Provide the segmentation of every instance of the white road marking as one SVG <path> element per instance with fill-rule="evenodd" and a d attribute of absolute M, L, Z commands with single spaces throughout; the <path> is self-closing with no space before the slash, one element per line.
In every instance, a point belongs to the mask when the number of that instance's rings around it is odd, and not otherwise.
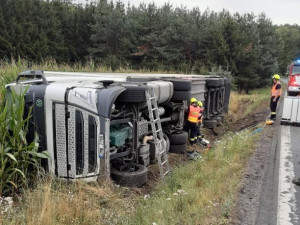
<path fill-rule="evenodd" d="M 294 184 L 291 182 L 295 175 L 294 170 L 292 159 L 291 141 L 290 128 L 289 126 L 281 126 L 281 137 L 280 156 L 279 175 L 278 198 L 277 221 L 277 225 L 286 225 L 293 224 L 292 217 L 294 221 L 298 221 L 298 216 L 295 214 L 296 210 L 296 201 L 295 194 L 296 192 Z"/>

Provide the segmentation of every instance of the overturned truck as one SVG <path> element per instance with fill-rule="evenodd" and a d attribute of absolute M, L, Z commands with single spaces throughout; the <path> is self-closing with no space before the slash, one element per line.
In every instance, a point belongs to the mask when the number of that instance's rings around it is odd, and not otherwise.
<path fill-rule="evenodd" d="M 59 178 L 74 179 L 95 180 L 102 176 L 111 176 L 116 183 L 127 186 L 141 186 L 147 182 L 147 167 L 152 163 L 158 163 L 161 177 L 167 176 L 170 172 L 167 152 L 183 153 L 187 147 L 188 134 L 183 129 L 185 121 L 185 116 L 191 96 L 195 97 L 204 102 L 205 108 L 204 122 L 211 128 L 220 123 L 228 108 L 230 88 L 230 82 L 225 78 L 220 77 L 189 75 L 143 74 L 110 74 L 25 71 L 20 73 L 15 83 L 6 86 L 8 95 L 12 90 L 18 93 L 25 91 L 26 113 L 31 106 L 33 109 L 29 127 L 30 132 L 27 138 L 33 140 L 35 131 L 39 134 L 39 151 L 48 150 L 52 158 L 42 161 L 42 166 Z"/>

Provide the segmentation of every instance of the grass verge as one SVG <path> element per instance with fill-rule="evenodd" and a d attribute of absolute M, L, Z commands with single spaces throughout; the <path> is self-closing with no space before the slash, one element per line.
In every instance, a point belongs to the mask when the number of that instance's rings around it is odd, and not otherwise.
<path fill-rule="evenodd" d="M 125 188 L 119 188 L 109 181 L 104 181 L 100 183 L 86 183 L 78 181 L 70 183 L 54 179 L 53 177 L 45 177 L 33 190 L 27 189 L 17 201 L 17 206 L 5 213 L 0 214 L 0 224 L 19 224 L 38 225 L 67 224 L 116 224 L 116 220 L 131 212 L 136 198 L 133 191 Z"/>
<path fill-rule="evenodd" d="M 239 119 L 244 118 L 248 115 L 252 113 L 259 107 L 264 107 L 269 105 L 270 97 L 270 89 L 268 88 L 260 88 L 262 89 L 258 89 L 251 91 L 250 90 L 250 94 L 237 94 L 239 93 L 233 91 L 231 94 L 230 98 L 229 113 L 230 118 L 231 116 L 232 121 L 236 121 Z"/>
<path fill-rule="evenodd" d="M 226 134 L 218 144 L 212 149 L 203 154 L 203 159 L 177 168 L 173 172 L 172 177 L 160 183 L 150 195 L 144 196 L 136 189 L 120 188 L 108 182 L 89 184 L 78 182 L 68 184 L 49 178 L 40 182 L 36 190 L 27 190 L 19 201 L 18 205 L 6 213 L 0 215 L 0 221 L 4 224 L 100 224 L 224 224 L 230 223 L 229 213 L 233 207 L 241 182 L 244 168 L 248 158 L 253 151 L 255 141 L 259 136 L 252 135 L 251 131 L 247 130 L 236 134 L 230 133 Z"/>
<path fill-rule="evenodd" d="M 247 161 L 255 146 L 255 140 L 259 137 L 256 135 L 252 135 L 251 131 L 247 130 L 236 134 L 227 133 L 214 149 L 210 150 L 204 155 L 202 160 L 197 161 L 178 168 L 173 171 L 173 175 L 170 179 L 156 187 L 156 191 L 152 194 L 150 198 L 140 201 L 136 209 L 135 213 L 120 221 L 120 224 L 230 224 L 229 213 L 234 205 L 243 175 L 243 170 Z"/>

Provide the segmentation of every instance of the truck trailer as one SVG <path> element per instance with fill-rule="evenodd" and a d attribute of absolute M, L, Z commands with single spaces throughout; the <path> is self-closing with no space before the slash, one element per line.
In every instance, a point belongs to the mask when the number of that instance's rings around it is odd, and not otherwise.
<path fill-rule="evenodd" d="M 25 113 L 32 107 L 32 116 L 29 123 L 29 134 L 27 138 L 32 141 L 36 131 L 39 136 L 39 151 L 48 150 L 50 158 L 42 161 L 42 166 L 51 173 L 62 179 L 82 179 L 88 181 L 94 181 L 103 176 L 110 176 L 116 183 L 127 186 L 141 186 L 147 182 L 147 168 L 150 163 L 158 162 L 161 178 L 171 174 L 167 154 L 169 150 L 178 153 L 184 152 L 187 148 L 188 135 L 183 129 L 190 98 L 194 92 L 206 105 L 206 119 L 213 128 L 224 114 L 225 98 L 226 94 L 225 79 L 220 77 L 155 74 L 156 75 L 134 74 L 120 74 L 74 73 L 28 70 L 19 74 L 15 83 L 6 85 L 8 97 L 12 91 L 19 93 L 25 92 Z M 198 84 L 198 90 L 194 89 Z M 205 86 L 208 80 L 209 85 Z"/>

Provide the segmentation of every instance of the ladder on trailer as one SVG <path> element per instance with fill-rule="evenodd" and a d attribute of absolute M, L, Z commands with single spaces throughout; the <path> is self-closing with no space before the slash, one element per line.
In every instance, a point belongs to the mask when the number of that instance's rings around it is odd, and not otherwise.
<path fill-rule="evenodd" d="M 163 178 L 170 173 L 170 168 L 168 160 L 168 158 L 166 150 L 166 141 L 164 140 L 162 128 L 159 114 L 158 110 L 157 101 L 154 90 L 151 88 L 152 89 L 146 91 L 146 96 L 148 108 L 151 127 L 155 146 L 156 156 L 158 160 L 158 162 L 160 173 L 161 178 Z"/>

